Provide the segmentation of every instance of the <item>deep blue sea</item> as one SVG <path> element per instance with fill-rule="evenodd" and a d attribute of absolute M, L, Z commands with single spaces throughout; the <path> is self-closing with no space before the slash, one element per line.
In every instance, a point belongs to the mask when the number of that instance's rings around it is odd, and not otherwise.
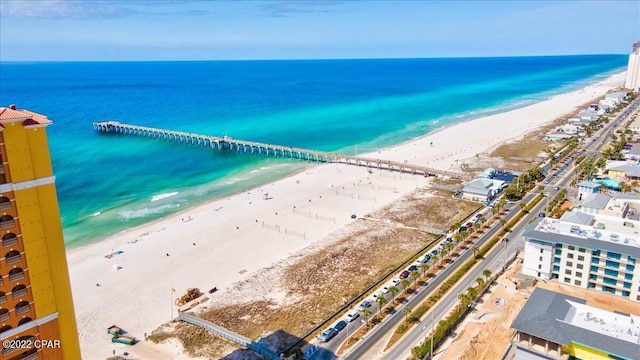
<path fill-rule="evenodd" d="M 290 160 L 279 160 L 212 151 L 207 149 L 141 138 L 100 134 L 93 131 L 92 122 L 108 120 L 220 136 L 227 135 L 237 138 L 319 150 L 353 153 L 355 146 L 362 152 L 406 141 L 446 125 L 526 105 L 589 84 L 626 69 L 627 55 L 487 58 L 264 61 L 132 62 L 80 62 L 0 63 L 0 106 L 13 104 L 48 116 L 55 123 L 47 128 L 56 180 L 66 242 L 71 247 L 99 240 L 120 231 L 215 198 L 221 197 L 284 177 L 310 164 Z"/>

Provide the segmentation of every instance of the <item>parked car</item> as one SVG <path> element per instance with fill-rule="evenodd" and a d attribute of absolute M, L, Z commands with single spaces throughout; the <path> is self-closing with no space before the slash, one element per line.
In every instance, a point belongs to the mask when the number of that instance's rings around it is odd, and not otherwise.
<path fill-rule="evenodd" d="M 346 318 L 348 322 L 352 322 L 353 321 L 361 315 L 355 310 L 351 310 L 346 314 Z"/>
<path fill-rule="evenodd" d="M 365 301 L 361 302 L 357 309 L 361 311 L 367 308 L 371 307 L 371 303 L 368 300 L 363 300 Z"/>
<path fill-rule="evenodd" d="M 430 254 L 433 255 L 437 255 L 438 252 L 437 249 L 433 249 L 435 250 L 432 250 Z"/>
<path fill-rule="evenodd" d="M 423 257 L 422 262 L 422 263 L 426 263 L 430 260 L 431 256 L 430 254 L 427 254 Z"/>
<path fill-rule="evenodd" d="M 345 320 L 341 320 L 333 326 L 336 331 L 341 331 L 343 329 L 347 326 L 347 322 Z"/>
<path fill-rule="evenodd" d="M 399 276 L 400 279 L 406 279 L 410 274 L 410 272 L 406 270 L 404 270 Z"/>
<path fill-rule="evenodd" d="M 476 214 L 475 217 L 476 219 L 480 219 L 483 215 L 480 213 Z"/>
<path fill-rule="evenodd" d="M 473 226 L 473 223 L 471 222 L 467 222 L 465 225 L 466 228 L 469 228 Z"/>
<path fill-rule="evenodd" d="M 318 334 L 318 339 L 319 339 L 324 342 L 327 342 L 338 333 L 337 332 L 334 328 L 328 328 L 319 335 Z"/>
<path fill-rule="evenodd" d="M 396 286 L 400 284 L 400 279 L 395 278 L 391 281 L 394 286 Z"/>
<path fill-rule="evenodd" d="M 418 269 L 418 266 L 414 265 L 411 265 L 407 270 L 410 272 L 414 271 Z"/>

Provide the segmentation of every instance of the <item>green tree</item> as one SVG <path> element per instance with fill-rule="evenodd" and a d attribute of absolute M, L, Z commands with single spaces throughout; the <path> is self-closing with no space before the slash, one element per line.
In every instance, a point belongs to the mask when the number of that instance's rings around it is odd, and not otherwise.
<path fill-rule="evenodd" d="M 410 281 L 409 280 L 405 278 L 400 281 L 400 285 L 406 290 L 409 286 L 410 285 Z"/>
<path fill-rule="evenodd" d="M 413 280 L 414 283 L 418 278 L 420 278 L 421 275 L 420 274 L 417 270 L 413 270 L 412 272 L 411 270 L 410 276 Z"/>
<path fill-rule="evenodd" d="M 483 270 L 482 274 L 484 275 L 487 280 L 491 277 L 492 273 L 489 269 L 484 269 L 486 270 Z"/>
<path fill-rule="evenodd" d="M 467 304 L 469 303 L 469 299 L 468 295 L 464 293 L 460 293 L 458 296 L 458 298 L 463 304 Z"/>
<path fill-rule="evenodd" d="M 378 314 L 382 313 L 381 312 L 382 307 L 386 304 L 387 304 L 387 302 L 386 298 L 382 295 L 381 295 L 376 298 L 376 302 L 378 306 Z"/>
<path fill-rule="evenodd" d="M 477 246 L 473 246 L 472 249 L 471 249 L 474 254 L 475 257 L 477 257 L 480 251 L 480 250 Z"/>
<path fill-rule="evenodd" d="M 476 283 L 477 281 L 478 285 L 482 287 L 483 286 L 485 281 L 481 277 L 477 277 L 479 278 L 476 278 Z"/>
<path fill-rule="evenodd" d="M 391 295 L 393 299 L 399 291 L 398 287 L 394 285 L 392 285 L 388 287 L 388 291 Z"/>
<path fill-rule="evenodd" d="M 422 271 L 424 276 L 425 273 L 426 275 L 426 273 L 429 269 L 429 265 L 425 263 L 421 263 L 423 264 L 420 264 L 420 268 Z"/>
<path fill-rule="evenodd" d="M 366 308 L 362 310 L 363 317 L 365 317 L 366 326 L 367 324 L 368 326 L 368 320 L 372 313 L 370 309 L 368 308 Z"/>
<path fill-rule="evenodd" d="M 476 298 L 477 294 L 477 290 L 473 287 L 469 287 L 467 290 L 467 292 L 471 300 L 474 300 Z"/>
<path fill-rule="evenodd" d="M 405 315 L 405 321 L 407 321 L 409 315 L 411 314 L 412 310 L 410 307 L 404 307 L 402 311 Z"/>

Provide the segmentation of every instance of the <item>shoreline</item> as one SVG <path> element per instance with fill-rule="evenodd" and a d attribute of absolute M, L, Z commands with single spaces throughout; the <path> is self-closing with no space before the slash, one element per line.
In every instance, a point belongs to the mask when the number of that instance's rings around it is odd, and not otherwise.
<path fill-rule="evenodd" d="M 198 287 L 204 292 L 213 287 L 227 289 L 266 268 L 296 255 L 352 222 L 351 214 L 360 217 L 373 210 L 395 201 L 411 191 L 428 183 L 429 179 L 413 175 L 377 170 L 370 174 L 363 168 L 341 164 L 316 164 L 279 180 L 223 198 L 215 199 L 119 233 L 97 242 L 70 249 L 67 253 L 81 344 L 83 354 L 108 353 L 114 348 L 103 329 L 115 323 L 140 339 L 177 314 L 172 301 L 191 287 Z M 546 100 L 509 111 L 453 124 L 400 144 L 361 156 L 414 163 L 446 170 L 495 146 L 521 137 L 542 125 L 570 112 L 578 106 L 619 85 L 625 73 L 620 73 L 572 92 L 556 95 Z M 464 148 L 459 147 L 460 138 L 464 138 Z M 265 199 L 267 191 L 271 199 Z"/>

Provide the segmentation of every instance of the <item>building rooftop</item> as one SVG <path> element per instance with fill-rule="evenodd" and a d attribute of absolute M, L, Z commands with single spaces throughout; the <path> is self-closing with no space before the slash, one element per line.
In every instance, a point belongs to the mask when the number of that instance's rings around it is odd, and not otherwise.
<path fill-rule="evenodd" d="M 0 107 L 0 122 L 4 122 L 23 121 L 23 124 L 26 126 L 39 124 L 40 125 L 50 124 L 51 122 L 46 116 L 32 112 L 28 110 L 22 109 L 16 109 L 14 105 L 12 105 L 8 108 L 4 107 Z"/>
<path fill-rule="evenodd" d="M 592 189 L 600 188 L 601 186 L 601 184 L 589 181 L 583 181 L 577 184 L 578 187 L 584 187 Z"/>
<path fill-rule="evenodd" d="M 620 313 L 610 312 L 586 305 L 586 301 L 582 299 L 540 288 L 536 288 L 512 324 L 511 327 L 523 333 L 529 334 L 558 344 L 567 345 L 572 342 L 582 344 L 594 349 L 598 349 L 623 358 L 635 359 L 640 352 L 640 316 Z"/>
<path fill-rule="evenodd" d="M 592 193 L 587 195 L 586 195 L 580 204 L 581 207 L 601 209 L 605 209 L 607 205 L 612 198 L 611 196 L 605 194 L 599 193 Z"/>
<path fill-rule="evenodd" d="M 560 219 L 560 220 L 577 224 L 587 225 L 590 226 L 594 224 L 595 218 L 594 216 L 582 212 L 576 211 L 570 211 L 564 213 Z"/>
<path fill-rule="evenodd" d="M 640 166 L 631 164 L 625 164 L 623 165 L 622 165 L 611 167 L 607 170 L 619 171 L 623 172 L 628 176 L 636 177 L 640 177 Z"/>
<path fill-rule="evenodd" d="M 608 216 L 594 216 L 594 226 L 550 218 L 544 218 L 536 220 L 523 231 L 522 236 L 529 239 L 554 243 L 559 243 L 592 249 L 597 249 L 630 255 L 636 258 L 640 258 L 640 236 L 638 232 L 640 228 L 640 221 Z"/>

